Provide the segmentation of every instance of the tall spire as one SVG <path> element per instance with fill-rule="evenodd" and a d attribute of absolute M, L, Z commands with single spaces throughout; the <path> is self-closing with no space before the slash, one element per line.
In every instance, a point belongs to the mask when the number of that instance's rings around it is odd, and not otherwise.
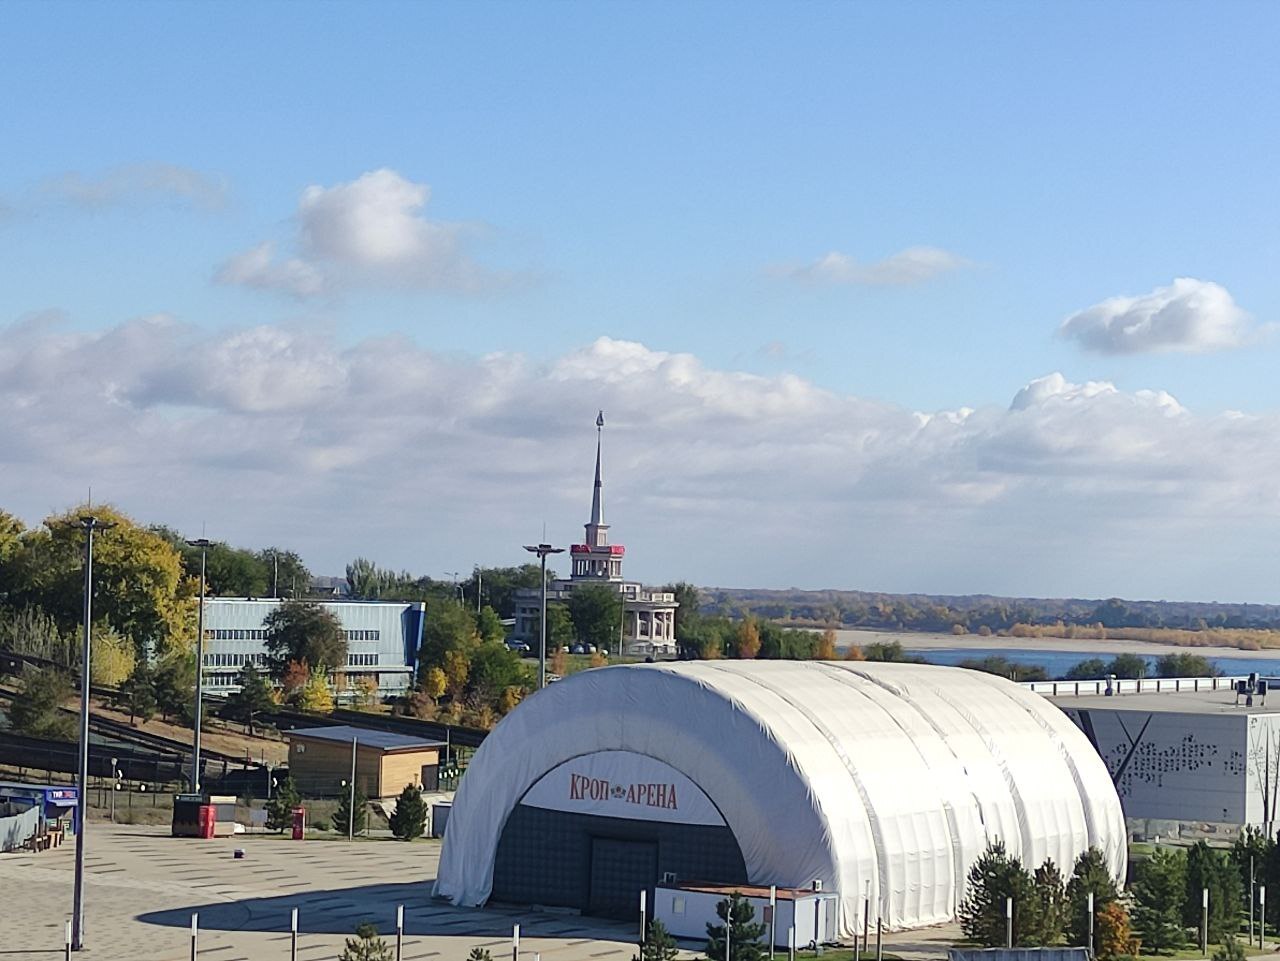
<path fill-rule="evenodd" d="M 597 447 L 593 495 L 590 524 L 591 528 L 603 526 L 602 505 L 601 449 L 602 437 L 602 429 L 604 425 L 603 410 L 598 413 L 596 422 L 597 430 Z"/>

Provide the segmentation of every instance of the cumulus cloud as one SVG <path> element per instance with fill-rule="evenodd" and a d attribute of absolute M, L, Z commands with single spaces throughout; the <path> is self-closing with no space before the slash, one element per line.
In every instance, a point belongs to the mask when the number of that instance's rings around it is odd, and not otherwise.
<path fill-rule="evenodd" d="M 929 246 L 913 246 L 876 262 L 863 263 L 844 253 L 832 251 L 810 264 L 781 268 L 781 273 L 794 279 L 816 283 L 880 286 L 910 285 L 924 282 L 944 273 L 968 266 L 970 262 L 961 256 L 940 248 Z"/>
<path fill-rule="evenodd" d="M 313 332 L 267 326 L 211 333 L 159 314 L 89 333 L 47 312 L 0 330 L 0 477 L 7 479 L 4 505 L 32 520 L 81 497 L 86 484 L 148 520 L 191 525 L 207 520 L 218 535 L 243 542 L 296 544 L 321 570 L 336 570 L 356 552 L 415 569 L 432 557 L 514 563 L 522 537 L 540 535 L 543 521 L 559 542 L 577 538 L 589 502 L 596 408 L 606 409 L 606 504 L 618 541 L 629 544 L 629 571 L 658 579 L 686 575 L 710 582 L 877 585 L 896 575 L 905 587 L 923 587 L 931 564 L 946 564 L 950 579 L 1005 567 L 1023 576 L 1032 552 L 1092 577 L 1113 556 L 1119 576 L 1184 570 L 1179 549 L 1189 536 L 1211 553 L 1216 531 L 1237 523 L 1268 544 L 1274 539 L 1280 490 L 1280 416 L 1191 413 L 1164 391 L 1124 391 L 1107 382 L 1071 383 L 1056 372 L 1026 384 L 1008 404 L 922 412 L 820 387 L 791 373 L 765 376 L 711 367 L 692 355 L 661 351 L 637 342 L 603 338 L 545 363 L 507 352 L 472 358 L 434 352 L 402 337 L 368 339 L 344 346 Z M 1130 585 L 1111 583 L 1095 593 L 1121 593 Z"/>
<path fill-rule="evenodd" d="M 1113 297 L 1069 316 L 1060 325 L 1059 334 L 1094 352 L 1108 354 L 1175 352 L 1196 353 L 1240 347 L 1249 341 L 1259 330 L 1249 315 L 1237 305 L 1228 291 L 1219 284 L 1190 278 L 1177 278 L 1171 284 L 1137 297 Z"/>
<path fill-rule="evenodd" d="M 216 271 L 216 282 L 280 291 L 299 298 L 313 297 L 351 286 L 389 286 L 476 294 L 509 285 L 514 277 L 482 266 L 467 253 L 465 241 L 475 230 L 467 225 L 429 219 L 424 212 L 431 194 L 428 185 L 411 182 L 391 169 L 378 169 L 351 181 L 328 187 L 313 185 L 303 191 L 293 221 L 296 232 L 290 243 L 296 255 L 277 258 L 273 244 L 263 243 L 230 258 Z"/>
<path fill-rule="evenodd" d="M 221 208 L 227 200 L 227 185 L 223 180 L 183 166 L 163 163 L 121 165 L 96 176 L 86 176 L 78 172 L 68 172 L 45 181 L 41 186 L 41 192 L 47 196 L 63 200 L 77 206 L 92 209 L 137 202 L 168 202 L 213 209 Z"/>

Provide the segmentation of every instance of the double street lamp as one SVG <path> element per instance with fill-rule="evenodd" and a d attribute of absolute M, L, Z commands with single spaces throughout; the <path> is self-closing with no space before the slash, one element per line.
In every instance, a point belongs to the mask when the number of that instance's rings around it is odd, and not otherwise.
<path fill-rule="evenodd" d="M 76 837 L 72 917 L 71 922 L 71 949 L 79 952 L 83 947 L 83 891 L 88 783 L 89 741 L 89 708 L 90 696 L 92 597 L 93 541 L 95 531 L 104 531 L 117 525 L 113 522 L 101 520 L 91 514 L 79 517 L 79 525 L 85 533 L 83 631 L 83 642 L 81 668 L 80 729 Z"/>
<path fill-rule="evenodd" d="M 203 645 L 204 635 L 203 620 L 206 591 L 206 567 L 207 551 L 211 543 L 206 537 L 187 541 L 188 546 L 200 549 L 201 564 L 200 573 L 200 590 L 196 648 L 194 722 L 191 785 L 192 793 L 200 793 L 201 761 L 202 686 L 203 664 Z"/>
<path fill-rule="evenodd" d="M 546 575 L 547 555 L 564 553 L 564 548 L 556 548 L 546 543 L 541 543 L 537 545 L 525 545 L 526 550 L 537 555 L 541 563 L 541 574 L 540 585 L 541 593 L 540 616 L 541 624 L 539 654 L 539 668 L 537 682 L 537 689 L 542 689 L 546 684 L 547 625 L 547 580 Z"/>

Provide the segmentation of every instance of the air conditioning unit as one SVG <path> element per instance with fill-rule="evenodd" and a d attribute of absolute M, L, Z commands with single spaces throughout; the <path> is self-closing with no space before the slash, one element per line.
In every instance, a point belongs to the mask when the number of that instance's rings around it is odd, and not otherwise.
<path fill-rule="evenodd" d="M 675 872 L 663 872 L 662 879 L 662 883 L 666 885 L 676 884 L 677 876 Z"/>

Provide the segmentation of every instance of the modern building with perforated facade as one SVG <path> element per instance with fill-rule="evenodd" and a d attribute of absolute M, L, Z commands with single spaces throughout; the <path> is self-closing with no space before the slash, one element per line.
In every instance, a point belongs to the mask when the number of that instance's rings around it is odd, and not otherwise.
<path fill-rule="evenodd" d="M 1097 846 L 1118 881 L 1126 874 L 1126 832 L 1120 804 L 1107 769 L 1082 732 L 1047 699 L 1000 677 L 956 668 L 909 664 L 748 660 L 629 665 L 583 671 L 525 699 L 482 744 L 459 787 L 445 839 L 434 893 L 463 906 L 496 901 L 560 906 L 602 916 L 631 917 L 641 892 L 659 883 L 700 882 L 806 888 L 816 881 L 839 895 L 838 932 L 845 937 L 861 926 L 863 897 L 890 928 L 945 922 L 955 916 L 970 865 L 995 838 L 1032 866 L 1051 858 L 1066 874 L 1081 851 Z"/>

